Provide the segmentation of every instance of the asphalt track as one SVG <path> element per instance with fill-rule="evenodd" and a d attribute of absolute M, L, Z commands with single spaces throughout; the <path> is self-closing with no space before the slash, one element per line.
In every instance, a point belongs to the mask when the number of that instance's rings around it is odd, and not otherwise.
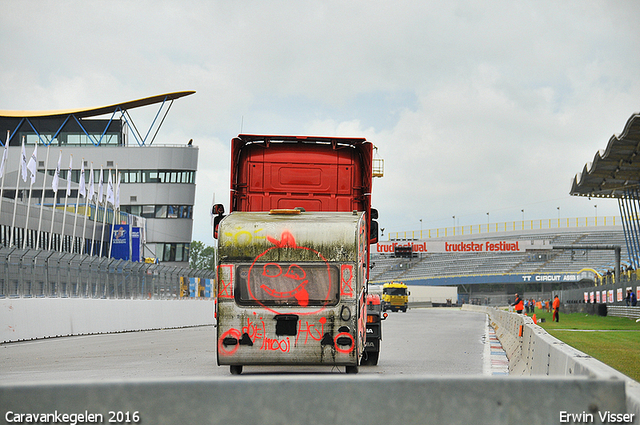
<path fill-rule="evenodd" d="M 5 383 L 83 381 L 98 381 L 118 379 L 179 378 L 227 376 L 232 379 L 228 367 L 216 366 L 215 327 L 209 326 L 181 329 L 66 337 L 4 344 L 0 345 L 0 381 Z M 486 314 L 464 311 L 455 308 L 410 309 L 407 313 L 389 313 L 388 319 L 383 322 L 383 339 L 378 366 L 360 366 L 360 374 L 449 376 L 487 375 L 488 351 L 488 337 Z M 253 367 L 244 367 L 243 375 L 301 373 L 344 373 L 344 367 Z"/>

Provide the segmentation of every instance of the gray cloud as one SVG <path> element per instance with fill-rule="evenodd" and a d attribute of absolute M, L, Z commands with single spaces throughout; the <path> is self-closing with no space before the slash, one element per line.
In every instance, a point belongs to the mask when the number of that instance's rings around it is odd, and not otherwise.
<path fill-rule="evenodd" d="M 459 224 L 474 224 L 497 221 L 521 220 L 523 208 L 527 219 L 551 219 L 561 217 L 594 215 L 594 201 L 569 197 L 569 180 L 639 108 L 640 84 L 636 77 L 640 64 L 640 35 L 635 22 L 640 13 L 638 1 L 509 2 L 450 1 L 420 2 L 322 1 L 218 2 L 196 1 L 25 1 L 0 3 L 1 109 L 55 109 L 104 105 L 171 91 L 196 90 L 197 94 L 175 102 L 157 143 L 181 143 L 193 137 L 200 150 L 194 237 L 211 244 L 208 211 L 213 191 L 217 199 L 228 203 L 229 140 L 242 130 L 257 133 L 363 135 L 371 140 L 385 159 L 386 177 L 375 181 L 374 202 L 381 212 L 381 226 L 393 231 L 417 229 L 422 218 L 424 227 L 451 226 L 455 214 Z M 598 205 L 599 215 L 617 215 L 617 203 L 603 200 Z M 155 112 L 131 111 L 143 120 Z"/>

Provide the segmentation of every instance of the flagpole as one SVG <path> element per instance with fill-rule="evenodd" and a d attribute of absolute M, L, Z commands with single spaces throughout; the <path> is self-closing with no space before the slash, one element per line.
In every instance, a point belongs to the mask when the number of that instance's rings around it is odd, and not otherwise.
<path fill-rule="evenodd" d="M 115 227 L 116 223 L 116 208 L 115 191 L 115 187 L 113 190 L 114 195 L 113 204 L 113 214 L 112 225 L 110 235 L 109 253 L 108 258 L 111 258 L 111 253 L 113 241 L 113 231 Z M 118 167 L 116 163 L 116 169 L 115 174 L 117 180 L 118 172 Z"/>
<path fill-rule="evenodd" d="M 39 245 L 41 228 L 43 211 L 44 202 L 46 186 L 46 180 L 48 164 L 49 155 L 50 147 L 50 143 L 47 147 L 47 152 L 45 162 L 45 168 L 43 180 L 43 184 L 41 198 L 41 202 L 37 234 L 36 239 L 36 249 L 39 249 Z"/>
<path fill-rule="evenodd" d="M 108 189 L 107 191 L 104 205 L 105 209 L 103 217 L 103 225 L 101 235 L 100 256 L 101 258 L 103 254 L 104 238 L 106 223 L 106 219 L 108 207 Z M 111 169 L 109 169 L 109 181 L 113 182 L 112 181 L 111 173 Z"/>
<path fill-rule="evenodd" d="M 2 161 L 0 165 L 0 173 L 2 180 L 0 184 L 0 215 L 1 213 L 1 209 L 3 201 L 4 183 L 6 173 L 5 172 L 6 163 L 8 158 L 8 149 L 10 138 L 10 132 L 11 131 L 7 130 L 7 136 L 4 147 L 3 152 Z"/>
<path fill-rule="evenodd" d="M 74 252 L 75 240 L 76 228 L 78 212 L 78 207 L 81 189 L 80 191 L 80 185 L 77 194 L 77 196 L 75 208 L 75 212 L 73 229 L 72 238 L 72 247 L 71 252 L 73 253 Z M 81 171 L 80 180 L 82 180 L 82 185 L 84 185 L 84 158 L 82 158 L 81 167 Z"/>
<path fill-rule="evenodd" d="M 60 252 L 63 252 L 64 246 L 64 237 L 66 217 L 67 215 L 68 197 L 70 190 L 71 182 L 72 160 L 72 154 L 70 154 L 70 158 L 69 167 L 67 175 L 67 188 L 65 193 L 65 197 L 64 212 L 61 233 L 61 239 Z"/>
<path fill-rule="evenodd" d="M 98 202 L 102 203 L 103 187 L 102 189 L 103 183 L 103 168 L 101 164 L 101 166 L 99 180 L 98 194 L 96 198 L 96 204 L 95 202 L 96 209 L 96 213 L 94 219 L 93 233 L 92 242 L 92 256 L 93 254 L 94 249 L 95 235 L 96 225 L 98 217 Z"/>
<path fill-rule="evenodd" d="M 78 210 L 78 205 L 80 196 L 79 189 L 78 191 L 76 201 L 76 203 L 74 213 L 74 220 L 72 236 L 71 249 L 72 254 L 74 252 L 75 240 L 76 229 Z"/>
<path fill-rule="evenodd" d="M 94 203 L 95 209 L 95 214 L 94 218 L 93 231 L 91 243 L 91 254 L 89 255 L 94 255 L 95 232 L 96 228 L 96 223 L 98 219 L 98 200 L 96 196 L 96 199 Z"/>
<path fill-rule="evenodd" d="M 28 228 L 29 222 L 30 207 L 31 203 L 32 193 L 32 189 L 33 183 L 30 183 L 29 190 L 29 195 L 27 207 L 25 226 L 25 231 L 23 239 L 23 249 L 26 249 Z"/>
<path fill-rule="evenodd" d="M 61 166 L 61 158 L 62 150 L 60 150 L 59 157 L 55 173 L 52 182 L 52 188 L 54 192 L 53 207 L 52 215 L 51 220 L 50 237 L 49 239 L 48 250 L 51 250 L 52 243 L 53 239 L 54 219 L 55 212 L 57 208 L 57 197 L 59 174 Z"/>
<path fill-rule="evenodd" d="M 86 203 L 84 204 L 89 206 L 89 212 L 91 212 L 91 201 L 93 201 L 94 190 L 93 187 L 93 161 L 91 164 L 91 171 L 89 171 L 89 192 L 85 198 Z M 87 229 L 87 208 L 85 205 L 84 210 L 84 223 L 82 227 L 82 244 L 83 248 L 86 245 L 84 241 L 84 236 Z M 89 253 L 89 255 L 93 255 L 93 239 L 91 239 L 91 244 L 92 252 Z M 95 224 L 95 217 L 94 222 Z"/>
<path fill-rule="evenodd" d="M 23 136 L 22 141 L 22 148 L 20 161 L 21 169 L 19 167 L 17 174 L 16 190 L 14 198 L 14 206 L 10 236 L 10 247 L 14 246 L 14 236 L 15 222 L 17 203 L 18 194 L 19 188 L 20 172 L 22 168 L 22 173 L 26 183 L 26 157 L 24 144 L 25 136 Z"/>
<path fill-rule="evenodd" d="M 31 202 L 32 196 L 32 191 L 33 183 L 35 182 L 37 173 L 37 150 L 38 142 L 36 141 L 35 147 L 27 167 L 31 173 L 29 191 L 29 196 L 27 206 L 26 218 L 25 223 L 25 231 L 23 239 L 23 249 L 26 249 L 27 244 L 29 223 Z"/>

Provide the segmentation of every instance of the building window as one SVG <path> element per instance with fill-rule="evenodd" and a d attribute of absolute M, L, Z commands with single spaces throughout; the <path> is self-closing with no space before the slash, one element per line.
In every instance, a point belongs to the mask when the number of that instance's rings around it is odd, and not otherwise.
<path fill-rule="evenodd" d="M 167 206 L 165 205 L 156 205 L 155 208 L 155 218 L 166 218 L 167 216 Z"/>
<path fill-rule="evenodd" d="M 153 205 L 143 205 L 142 208 L 141 216 L 147 218 L 155 218 L 155 206 Z"/>
<path fill-rule="evenodd" d="M 189 255 L 190 243 L 156 243 L 156 254 L 158 261 L 163 262 L 171 262 L 175 261 L 179 262 L 184 261 L 189 261 Z"/>
<path fill-rule="evenodd" d="M 193 206 L 189 205 L 121 205 L 120 207 L 121 211 L 138 216 L 141 216 L 147 218 L 166 219 L 184 218 L 188 219 L 192 218 Z"/>
<path fill-rule="evenodd" d="M 167 218 L 178 218 L 180 206 L 169 205 L 167 209 Z"/>

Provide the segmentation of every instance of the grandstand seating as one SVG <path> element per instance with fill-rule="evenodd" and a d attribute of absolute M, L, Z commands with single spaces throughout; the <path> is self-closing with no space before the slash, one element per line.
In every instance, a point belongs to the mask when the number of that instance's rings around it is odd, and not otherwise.
<path fill-rule="evenodd" d="M 377 282 L 395 280 L 444 277 L 449 276 L 518 274 L 540 273 L 577 272 L 586 268 L 593 269 L 602 274 L 615 267 L 615 253 L 610 250 L 565 250 L 540 249 L 517 253 L 428 253 L 412 258 L 396 258 L 391 254 L 373 254 L 371 260 L 375 265 L 370 274 L 370 281 Z M 488 233 L 464 237 L 446 238 L 451 241 L 462 240 L 468 241 L 489 240 L 546 240 L 551 245 L 621 245 L 622 265 L 628 264 L 628 255 L 622 226 L 591 227 L 544 230 L 504 232 L 493 234 Z"/>

